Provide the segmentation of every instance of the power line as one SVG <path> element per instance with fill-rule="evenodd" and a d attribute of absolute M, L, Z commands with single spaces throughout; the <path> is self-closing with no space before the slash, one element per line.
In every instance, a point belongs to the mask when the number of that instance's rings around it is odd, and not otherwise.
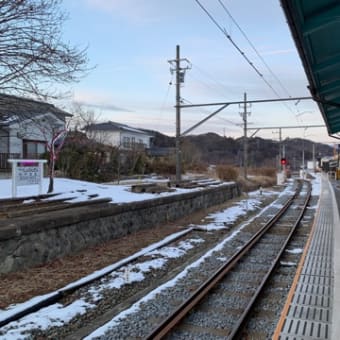
<path fill-rule="evenodd" d="M 206 82 L 203 81 L 197 77 L 193 76 L 195 75 L 190 74 L 189 77 L 190 78 L 206 87 L 208 89 L 214 92 L 215 94 L 218 91 L 224 98 L 226 94 L 224 90 L 223 92 L 222 89 L 214 87 L 214 84 L 210 84 Z"/>
<path fill-rule="evenodd" d="M 232 44 L 235 48 L 247 62 L 255 71 L 258 75 L 272 91 L 277 97 L 277 98 L 281 98 L 281 96 L 264 76 L 254 64 L 241 49 L 228 33 L 226 31 L 216 20 L 209 12 L 200 2 L 199 0 L 195 0 L 196 2 L 207 15 L 211 20 Z M 296 120 L 298 121 L 295 114 L 291 108 L 285 103 L 282 103 L 293 115 Z M 247 40 L 253 48 L 255 48 L 257 54 L 259 55 L 256 49 L 253 45 L 248 38 L 246 38 Z M 243 32 L 240 27 L 235 20 L 235 23 L 239 29 Z M 225 5 L 224 7 L 227 13 L 230 12 L 226 9 Z M 263 61 L 265 65 L 267 65 L 264 61 L 262 57 L 260 57 Z M 218 0 L 222 6 L 223 6 L 223 4 L 221 4 L 220 0 Z M 291 96 L 288 92 L 288 96 L 291 97 Z M 273 77 L 277 78 L 275 75 Z M 281 83 L 279 79 L 279 83 Z M 230 15 L 232 18 L 231 14 Z"/>
<path fill-rule="evenodd" d="M 213 82 L 220 87 L 221 93 L 221 95 L 223 90 L 223 95 L 225 95 L 225 94 L 224 90 L 229 91 L 231 90 L 224 84 L 218 81 L 210 74 L 206 71 L 196 65 L 197 64 L 192 63 L 193 68 L 194 66 L 193 70 L 197 69 L 200 73 L 209 79 Z M 211 88 L 208 84 L 204 84 L 207 86 Z M 203 81 L 200 82 L 204 83 Z"/>
<path fill-rule="evenodd" d="M 160 109 L 160 115 L 162 114 L 166 103 L 168 98 L 171 86 L 172 85 L 173 75 L 171 75 L 171 80 L 169 81 L 165 96 L 162 102 Z"/>
<path fill-rule="evenodd" d="M 250 40 L 247 35 L 242 29 L 225 5 L 221 0 L 218 0 L 218 1 L 222 7 L 239 30 L 243 36 L 255 52 L 256 54 L 265 66 L 269 72 L 278 83 L 283 91 L 287 94 L 288 97 L 291 97 L 291 94 L 289 92 L 280 80 L 272 70 L 258 51 L 254 45 Z M 282 105 L 284 105 L 294 116 L 297 122 L 299 123 L 299 121 L 296 116 L 292 109 L 287 103 L 283 102 Z"/>
<path fill-rule="evenodd" d="M 162 120 L 164 109 L 167 102 L 170 90 L 172 83 L 173 78 L 173 74 L 171 74 L 171 78 L 169 82 L 168 83 L 167 90 L 166 88 L 166 93 L 163 99 L 161 106 L 159 110 L 159 114 L 156 120 L 158 123 L 156 126 L 159 126 L 159 123 Z"/>
<path fill-rule="evenodd" d="M 217 118 L 223 121 L 228 122 L 228 123 L 233 125 L 239 128 L 240 128 L 240 124 L 238 124 L 230 120 L 223 118 L 224 117 L 215 116 L 215 118 Z M 181 101 L 182 103 L 186 103 L 191 105 L 194 104 L 190 101 L 182 97 L 181 96 Z M 206 110 L 200 110 L 199 114 L 200 113 L 209 114 L 211 113 Z M 191 129 L 192 128 L 188 129 L 191 130 Z M 187 121 L 189 121 L 188 119 Z"/>
<path fill-rule="evenodd" d="M 239 126 L 241 125 L 240 123 L 236 123 L 230 120 L 226 119 L 222 117 L 216 116 L 216 118 L 229 123 L 230 124 L 231 124 L 238 127 L 238 128 L 242 128 Z"/>
<path fill-rule="evenodd" d="M 196 2 L 201 8 L 208 16 L 211 20 L 217 27 L 230 41 L 235 48 L 242 56 L 247 62 L 255 71 L 258 75 L 266 81 L 263 77 L 262 73 L 261 73 L 246 55 L 233 40 L 231 37 L 222 26 L 219 25 L 219 24 L 214 18 L 208 11 L 200 2 L 199 0 L 195 0 Z M 268 83 L 267 85 L 271 87 L 272 86 Z"/>
<path fill-rule="evenodd" d="M 224 10 L 239 30 L 243 36 L 252 48 L 256 54 L 265 66 L 270 73 L 276 80 L 280 86 L 287 95 L 288 97 L 292 97 L 291 96 L 289 92 L 269 66 L 248 37 L 247 35 L 240 26 L 225 5 L 221 0 L 218 0 L 218 1 Z"/>

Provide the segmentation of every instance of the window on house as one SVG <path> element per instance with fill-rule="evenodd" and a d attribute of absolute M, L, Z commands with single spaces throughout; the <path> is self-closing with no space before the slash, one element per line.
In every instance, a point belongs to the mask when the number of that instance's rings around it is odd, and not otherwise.
<path fill-rule="evenodd" d="M 128 137 L 123 137 L 123 147 L 126 148 L 130 148 L 130 138 Z"/>
<path fill-rule="evenodd" d="M 145 149 L 146 147 L 146 146 L 142 139 L 138 139 L 138 144 L 137 144 L 139 149 Z"/>
<path fill-rule="evenodd" d="M 40 157 L 41 155 L 42 154 L 46 152 L 46 146 L 45 142 L 39 141 L 37 141 L 23 140 L 23 157 L 29 159 L 35 159 Z"/>

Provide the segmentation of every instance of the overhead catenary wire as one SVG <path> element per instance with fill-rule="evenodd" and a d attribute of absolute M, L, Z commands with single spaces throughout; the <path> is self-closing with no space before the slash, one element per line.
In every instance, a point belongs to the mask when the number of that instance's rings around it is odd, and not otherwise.
<path fill-rule="evenodd" d="M 164 110 L 165 105 L 168 99 L 169 94 L 173 79 L 173 74 L 171 74 L 171 78 L 169 82 L 168 83 L 167 89 L 163 100 L 160 108 L 159 116 L 161 117 Z"/>
<path fill-rule="evenodd" d="M 238 29 L 254 51 L 258 57 L 262 62 L 268 71 L 278 83 L 283 91 L 285 92 L 288 97 L 292 97 L 291 96 L 289 92 L 278 77 L 273 71 L 264 59 L 250 39 L 245 32 L 240 26 L 236 20 L 232 15 L 226 6 L 222 1 L 223 0 L 218 0 L 218 1 L 224 10 Z"/>
<path fill-rule="evenodd" d="M 278 77 L 272 70 L 262 56 L 258 51 L 247 35 L 238 23 L 226 6 L 222 1 L 223 0 L 217 0 L 220 4 L 229 17 L 239 30 L 243 36 L 249 44 L 268 71 L 277 82 L 281 88 L 286 94 L 288 97 L 292 97 L 288 90 L 286 88 Z M 296 116 L 296 115 L 291 108 L 286 102 L 281 103 L 292 113 Z M 299 121 L 296 117 L 296 119 L 299 124 Z"/>
<path fill-rule="evenodd" d="M 216 115 L 215 118 L 216 118 L 229 123 L 239 128 L 241 128 L 239 127 L 243 125 L 240 123 L 236 123 L 232 121 L 222 117 Z M 188 103 L 189 104 L 193 104 L 192 102 L 184 98 L 181 98 L 181 101 L 184 102 Z M 200 113 L 209 114 L 210 112 L 206 110 L 200 110 Z"/>
<path fill-rule="evenodd" d="M 236 123 L 223 117 L 217 116 L 216 117 L 216 118 L 229 123 L 233 125 L 239 127 L 237 128 L 242 128 L 242 125 L 244 124 L 240 123 Z"/>
<path fill-rule="evenodd" d="M 171 74 L 171 78 L 168 84 L 165 95 L 162 102 L 161 106 L 159 110 L 159 114 L 156 120 L 157 124 L 154 125 L 158 128 L 156 129 L 159 130 L 162 119 L 164 122 L 163 115 L 166 104 L 167 103 L 170 91 L 173 79 L 173 74 Z"/>
<path fill-rule="evenodd" d="M 258 75 L 266 81 L 263 77 L 263 75 L 259 70 L 247 56 L 234 41 L 231 37 L 226 31 L 215 19 L 210 13 L 201 3 L 199 0 L 195 0 L 195 1 L 207 15 L 210 19 L 218 28 L 230 41 L 235 48 L 242 56 L 247 62 L 255 71 Z M 268 86 L 272 86 L 269 84 L 268 82 Z"/>
<path fill-rule="evenodd" d="M 231 43 L 234 47 L 239 53 L 246 61 L 256 73 L 263 81 L 272 91 L 277 97 L 277 98 L 281 98 L 281 96 L 255 65 L 246 54 L 237 44 L 230 35 L 217 21 L 213 16 L 202 4 L 199 0 L 195 0 L 195 1 L 199 6 L 206 14 L 209 18 L 215 25 Z M 285 104 L 286 103 L 283 103 L 285 106 L 294 116 L 296 118 L 295 114 L 292 109 Z M 290 94 L 289 97 L 291 97 Z"/>
<path fill-rule="evenodd" d="M 196 70 L 204 76 L 206 77 L 218 86 L 221 94 L 222 94 L 223 91 L 223 96 L 225 96 L 226 92 L 230 91 L 230 88 L 229 88 L 224 84 L 217 80 L 210 74 L 205 70 L 204 70 L 196 64 L 192 63 L 193 68 L 192 69 L 192 70 Z M 201 80 L 198 80 L 201 82 L 206 86 L 210 88 L 212 88 L 210 85 Z M 189 77 L 190 77 L 194 78 L 190 72 Z"/>
<path fill-rule="evenodd" d="M 197 65 L 191 62 L 192 68 L 192 70 L 196 70 L 209 79 L 218 86 L 219 86 L 220 94 L 224 96 L 226 95 L 226 91 L 230 91 L 230 89 L 224 84 L 216 80 L 213 75 L 209 74 L 208 72 Z M 205 86 L 205 87 L 214 91 L 216 90 L 212 85 L 194 76 L 190 73 L 188 73 L 188 77 L 194 79 L 194 80 L 199 82 Z M 239 127 L 240 126 L 236 123 L 226 119 L 224 119 L 218 116 L 215 117 L 219 119 Z M 181 98 L 181 103 L 193 104 L 192 102 L 182 97 Z M 199 113 L 204 114 L 210 114 L 209 110 L 204 110 L 200 109 Z"/>
<path fill-rule="evenodd" d="M 230 120 L 217 116 L 214 117 L 217 118 L 235 126 L 239 128 L 240 128 L 240 124 L 238 124 Z M 181 96 L 181 101 L 182 103 L 193 104 L 192 102 L 182 97 Z M 202 108 L 199 113 L 204 114 L 210 114 L 210 112 L 206 110 L 202 110 Z M 197 123 L 196 120 L 195 123 Z M 188 119 L 187 121 L 189 122 Z"/>
<path fill-rule="evenodd" d="M 197 77 L 195 77 L 195 76 L 191 74 L 187 77 L 193 79 L 196 83 L 200 83 L 201 84 L 208 89 L 213 92 L 216 93 L 217 90 L 224 98 L 226 96 L 226 92 L 221 89 L 219 89 L 215 88 L 213 84 L 210 84 L 201 80 Z"/>

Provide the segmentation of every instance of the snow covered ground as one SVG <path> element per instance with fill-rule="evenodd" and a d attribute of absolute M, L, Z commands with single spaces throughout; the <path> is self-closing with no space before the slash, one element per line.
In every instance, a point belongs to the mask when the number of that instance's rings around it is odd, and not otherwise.
<path fill-rule="evenodd" d="M 180 244 L 177 248 L 171 247 L 163 247 L 161 252 L 155 249 L 169 241 L 169 237 L 174 239 L 177 235 L 172 235 L 158 243 L 153 244 L 132 256 L 135 257 L 152 252 L 154 258 L 147 263 L 139 264 L 138 270 L 128 270 L 124 267 L 116 270 L 123 262 L 127 262 L 131 257 L 96 272 L 80 280 L 84 282 L 109 271 L 112 278 L 106 285 L 89 291 L 94 301 L 101 298 L 101 291 L 109 286 L 118 288 L 131 282 L 143 280 L 144 274 L 154 268 L 158 268 L 164 265 L 169 258 L 180 257 L 198 241 L 197 239 Z M 57 303 L 9 324 L 0 330 L 0 339 L 10 340 L 15 339 L 25 339 L 25 332 L 37 328 L 44 329 L 65 324 L 76 315 L 85 313 L 86 309 L 95 307 L 89 303 L 80 299 L 66 306 Z M 77 201 L 86 200 L 89 194 L 97 194 L 101 197 L 111 197 L 113 202 L 126 202 L 153 198 L 154 194 L 136 194 L 129 192 L 129 185 L 104 185 L 64 179 L 56 179 L 55 186 L 55 192 L 59 192 L 58 199 L 63 195 L 67 197 L 73 196 Z M 221 221 L 231 222 L 244 215 L 250 210 L 254 210 L 260 203 L 261 197 L 259 191 L 249 193 L 248 198 L 240 201 L 233 206 L 221 212 L 209 216 L 210 223 L 203 227 L 210 230 L 223 228 Z M 112 321 L 102 327 L 86 339 L 90 339 L 103 333 L 123 318 L 137 310 L 144 299 L 150 299 L 160 290 L 164 289 L 169 285 L 175 285 L 177 280 L 189 270 L 190 265 L 174 279 L 150 293 L 143 299 L 124 312 L 115 317 Z M 56 292 L 36 297 L 24 303 L 10 306 L 5 310 L 0 310 L 0 321 L 4 320 L 10 316 L 56 293 Z M 10 180 L 0 180 L 0 197 L 10 197 L 11 189 Z M 320 178 L 318 175 L 313 182 L 313 195 L 320 195 Z M 18 193 L 22 196 L 28 196 L 34 193 L 23 186 Z M 235 236 L 243 226 L 240 226 L 223 242 L 227 242 Z M 262 195 L 277 195 L 277 192 L 264 190 Z M 209 251 L 206 255 L 207 256 L 221 246 L 222 244 Z M 190 266 L 198 266 L 202 258 Z M 176 192 L 187 191 L 189 189 L 177 189 Z M 284 190 L 291 190 L 290 185 Z M 292 251 L 301 252 L 300 248 Z M 47 179 L 43 187 L 48 185 Z M 70 284 L 76 285 L 79 281 Z"/>
<path fill-rule="evenodd" d="M 119 185 L 115 184 L 100 184 L 63 178 L 55 178 L 54 183 L 54 194 L 59 194 L 50 198 L 51 199 L 72 198 L 67 201 L 73 202 L 77 202 L 89 200 L 95 198 L 111 198 L 113 203 L 120 203 L 144 200 L 162 196 L 175 195 L 184 192 L 198 190 L 202 190 L 202 188 L 185 189 L 175 188 L 175 191 L 156 194 L 148 193 L 134 193 L 130 191 L 131 185 L 127 183 Z M 12 183 L 11 179 L 0 179 L 0 198 L 8 198 L 12 197 Z M 28 185 L 26 186 L 18 186 L 17 191 L 17 197 L 26 197 L 38 194 L 38 185 Z M 46 193 L 48 188 L 48 178 L 43 178 L 42 193 Z M 152 178 L 147 180 L 152 182 Z M 141 179 L 140 183 L 143 183 Z"/>

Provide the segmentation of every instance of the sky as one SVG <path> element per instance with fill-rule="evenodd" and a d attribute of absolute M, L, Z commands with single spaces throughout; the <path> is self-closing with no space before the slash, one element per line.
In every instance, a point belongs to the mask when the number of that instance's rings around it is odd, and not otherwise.
<path fill-rule="evenodd" d="M 165 266 L 169 260 L 183 256 L 189 250 L 199 243 L 204 242 L 204 239 L 191 237 L 189 233 L 192 228 L 196 228 L 211 232 L 226 228 L 240 217 L 245 215 L 250 211 L 255 211 L 259 209 L 263 197 L 268 196 L 275 197 L 279 195 L 288 194 L 292 191 L 293 181 L 290 181 L 281 193 L 267 189 L 260 194 L 259 190 L 248 193 L 248 197 L 239 201 L 235 201 L 232 206 L 218 212 L 212 213 L 206 216 L 200 225 L 190 225 L 179 232 L 168 236 L 164 239 L 145 248 L 127 258 L 103 268 L 64 287 L 60 287 L 59 292 L 64 290 L 106 275 L 100 282 L 90 285 L 84 296 L 80 294 L 79 298 L 67 305 L 56 303 L 24 317 L 1 328 L 0 337 L 8 340 L 23 339 L 25 333 L 38 328 L 44 330 L 54 326 L 60 327 L 70 322 L 78 314 L 84 314 L 87 310 L 95 308 L 94 303 L 103 299 L 105 290 L 115 288 L 119 289 L 130 283 L 144 280 L 148 272 L 159 269 Z M 148 199 L 161 194 L 135 194 L 131 192 L 129 184 L 121 185 L 96 184 L 83 181 L 55 178 L 55 193 L 59 194 L 51 198 L 52 200 L 68 196 L 76 197 L 71 201 L 79 201 L 90 200 L 89 195 L 97 192 L 98 198 L 111 197 L 112 202 L 128 202 Z M 140 300 L 136 302 L 86 338 L 93 339 L 115 326 L 133 313 L 138 311 L 143 303 L 154 298 L 158 294 L 162 293 L 166 294 L 167 289 L 176 285 L 178 281 L 186 276 L 194 268 L 199 266 L 205 259 L 219 251 L 225 243 L 229 242 L 248 224 L 252 221 L 255 217 L 236 227 L 232 233 L 220 243 L 195 262 L 187 267 L 175 277 L 152 291 Z M 18 304 L 13 304 L 4 309 L 0 309 L 0 321 L 5 320 L 11 316 L 23 311 L 57 294 L 58 290 L 44 295 L 34 297 L 25 302 Z M 11 180 L 0 180 L 0 198 L 5 198 L 11 196 Z M 32 195 L 38 186 L 21 186 L 19 196 Z M 320 195 L 320 176 L 317 176 L 313 182 L 313 195 Z M 180 242 L 175 247 L 167 243 L 181 235 L 188 234 L 187 239 Z M 196 189 L 182 189 L 176 188 L 176 192 L 171 194 L 177 194 L 183 191 L 191 191 Z M 275 206 L 279 209 L 281 206 L 275 201 L 264 209 Z M 128 262 L 138 257 L 142 257 L 136 265 Z M 44 189 L 48 184 L 48 179 L 44 179 Z M 295 249 L 291 252 L 302 252 L 302 249 Z M 220 258 L 221 263 L 226 258 Z M 148 256 L 143 259 L 142 255 Z"/>
<path fill-rule="evenodd" d="M 71 87 L 72 96 L 66 105 L 75 102 L 80 103 L 85 110 L 93 110 L 98 121 L 114 121 L 135 127 L 156 130 L 171 136 L 175 135 L 176 127 L 175 96 L 175 76 L 171 74 L 169 61 L 176 58 L 176 45 L 180 46 L 181 58 L 188 58 L 191 68 L 186 71 L 185 82 L 181 88 L 181 97 L 184 103 L 205 103 L 242 101 L 246 92 L 249 100 L 310 96 L 307 79 L 283 13 L 279 0 L 68 0 L 64 0 L 62 6 L 70 16 L 63 26 L 64 40 L 81 48 L 87 47 L 89 66 L 94 68 L 82 79 Z M 252 104 L 249 108 L 248 127 L 324 125 L 321 114 L 316 104 L 309 100 L 278 103 Z M 240 105 L 231 105 L 191 133 L 198 134 L 209 132 L 237 138 L 243 135 Z M 282 138 L 304 138 L 320 142 L 335 142 L 324 128 L 282 129 Z M 181 112 L 181 132 L 185 131 L 219 107 L 183 108 Z M 256 136 L 279 140 L 279 129 L 259 131 Z M 227 34 L 258 71 L 249 64 L 226 36 Z M 204 9 L 208 11 L 224 33 L 211 20 Z M 183 60 L 182 67 L 187 65 Z"/>

